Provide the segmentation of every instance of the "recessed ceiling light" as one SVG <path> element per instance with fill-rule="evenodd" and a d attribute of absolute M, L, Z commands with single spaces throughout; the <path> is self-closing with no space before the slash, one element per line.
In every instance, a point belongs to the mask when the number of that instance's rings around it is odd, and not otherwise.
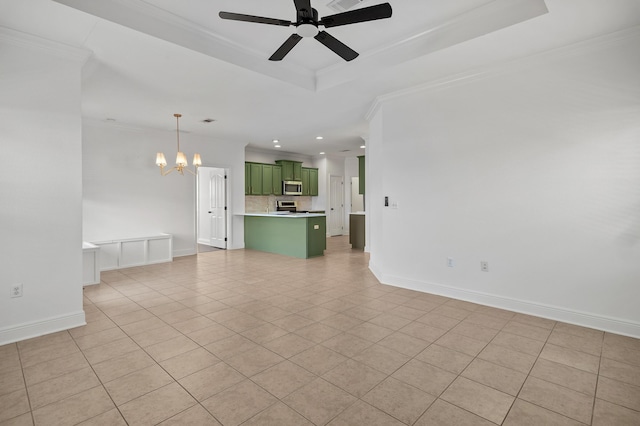
<path fill-rule="evenodd" d="M 325 152 L 321 152 L 318 154 L 322 155 L 325 155 Z"/>
<path fill-rule="evenodd" d="M 281 148 L 281 145 L 274 145 L 275 148 Z"/>
<path fill-rule="evenodd" d="M 361 149 L 365 149 L 367 147 L 365 145 L 361 145 L 360 147 Z"/>
<path fill-rule="evenodd" d="M 316 138 L 317 140 L 321 140 L 324 138 L 321 136 L 317 136 Z"/>
<path fill-rule="evenodd" d="M 106 121 L 114 122 L 117 120 L 114 118 L 106 118 Z"/>
<path fill-rule="evenodd" d="M 273 143 L 277 143 L 275 144 L 279 143 L 279 140 L 278 139 L 274 139 L 273 142 Z"/>

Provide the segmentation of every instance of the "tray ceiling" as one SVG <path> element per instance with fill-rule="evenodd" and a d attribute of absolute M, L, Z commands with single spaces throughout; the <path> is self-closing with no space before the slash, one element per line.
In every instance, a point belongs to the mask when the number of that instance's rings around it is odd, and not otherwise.
<path fill-rule="evenodd" d="M 0 0 L 0 26 L 92 51 L 93 55 L 83 70 L 83 118 L 108 124 L 163 131 L 173 138 L 173 113 L 182 113 L 181 128 L 186 132 L 204 135 L 215 140 L 246 144 L 253 148 L 273 150 L 272 138 L 281 140 L 282 150 L 312 156 L 324 151 L 329 155 L 360 156 L 368 128 L 365 116 L 377 98 L 393 92 L 409 93 L 416 87 L 433 84 L 444 84 L 537 54 L 592 39 L 640 24 L 640 2 L 634 0 L 389 0 L 394 14 L 388 19 L 331 28 L 328 32 L 361 54 L 357 59 L 347 63 L 315 40 L 302 40 L 281 63 L 266 60 L 292 32 L 293 28 L 221 20 L 217 13 L 225 11 L 292 20 L 296 18 L 293 0 Z M 311 0 L 321 16 L 336 14 L 327 0 Z M 358 8 L 383 3 L 379 0 L 364 0 L 354 5 Z M 211 124 L 202 123 L 207 118 L 216 120 Z"/>

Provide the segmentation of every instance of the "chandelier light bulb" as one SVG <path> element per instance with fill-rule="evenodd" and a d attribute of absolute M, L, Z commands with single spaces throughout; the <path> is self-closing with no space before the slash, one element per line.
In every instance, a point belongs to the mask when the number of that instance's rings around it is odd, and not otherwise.
<path fill-rule="evenodd" d="M 163 167 L 167 165 L 167 163 L 164 155 L 162 152 L 158 152 L 156 158 L 156 165 L 159 166 Z"/>
<path fill-rule="evenodd" d="M 188 165 L 185 154 L 182 152 L 178 152 L 176 158 L 176 165 L 180 167 L 185 167 Z"/>

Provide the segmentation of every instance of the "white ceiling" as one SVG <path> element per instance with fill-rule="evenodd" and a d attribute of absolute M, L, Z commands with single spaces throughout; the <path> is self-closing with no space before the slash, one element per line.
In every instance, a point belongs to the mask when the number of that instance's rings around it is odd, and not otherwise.
<path fill-rule="evenodd" d="M 354 61 L 346 62 L 312 38 L 302 40 L 281 63 L 266 60 L 295 29 L 219 19 L 219 10 L 295 21 L 293 0 L 0 0 L 0 25 L 56 41 L 88 49 L 94 52 L 83 73 L 83 116 L 97 120 L 115 119 L 120 125 L 175 131 L 173 113 L 182 113 L 181 126 L 183 130 L 264 149 L 273 149 L 272 138 L 280 139 L 283 151 L 312 155 L 359 155 L 367 130 L 365 116 L 376 97 L 433 81 L 443 81 L 461 75 L 640 24 L 640 1 L 627 0 L 390 0 L 394 15 L 389 19 L 332 28 L 328 32 L 361 54 Z M 321 17 L 337 13 L 326 6 L 330 0 L 311 0 Z M 377 0 L 364 0 L 356 9 L 384 2 Z M 210 124 L 201 123 L 206 117 L 217 120 Z"/>

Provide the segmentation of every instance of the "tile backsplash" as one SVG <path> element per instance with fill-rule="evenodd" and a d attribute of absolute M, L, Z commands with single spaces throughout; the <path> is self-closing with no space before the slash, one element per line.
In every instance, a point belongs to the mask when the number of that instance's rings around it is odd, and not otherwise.
<path fill-rule="evenodd" d="M 269 196 L 245 196 L 245 213 L 259 213 L 272 212 L 276 211 L 276 201 L 281 200 L 292 200 L 297 201 L 297 209 L 307 211 L 312 209 L 312 196 L 279 196 L 271 195 Z"/>

